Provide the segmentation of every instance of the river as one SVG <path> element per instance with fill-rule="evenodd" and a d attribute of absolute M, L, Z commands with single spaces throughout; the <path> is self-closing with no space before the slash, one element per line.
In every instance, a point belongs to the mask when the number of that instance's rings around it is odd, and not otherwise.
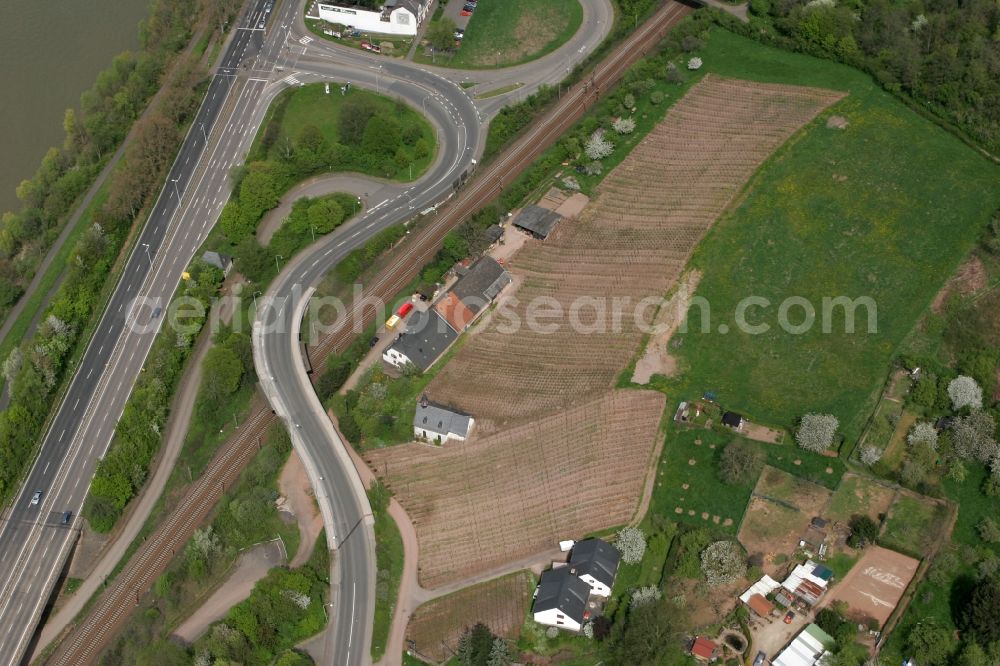
<path fill-rule="evenodd" d="M 62 121 L 66 107 L 77 107 L 80 94 L 92 85 L 100 71 L 108 66 L 115 55 L 138 46 L 138 23 L 147 16 L 149 0 L 0 0 L 0 148 L 0 212 L 18 208 L 15 189 L 20 181 L 31 176 L 49 147 L 61 145 L 63 138 Z"/>

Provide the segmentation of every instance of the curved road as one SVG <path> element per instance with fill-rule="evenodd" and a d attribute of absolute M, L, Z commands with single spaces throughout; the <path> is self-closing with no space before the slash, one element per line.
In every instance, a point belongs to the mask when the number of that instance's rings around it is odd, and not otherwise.
<path fill-rule="evenodd" d="M 368 212 L 319 242 L 287 266 L 262 303 L 262 313 L 288 321 L 274 336 L 258 325 L 254 334 L 259 375 L 277 413 L 286 421 L 317 489 L 331 544 L 337 551 L 333 598 L 338 621 L 328 637 L 336 652 L 331 664 L 367 663 L 371 632 L 374 544 L 367 502 L 356 473 L 298 364 L 297 329 L 305 302 L 297 285 L 312 285 L 339 260 L 378 231 L 448 197 L 455 181 L 470 165 L 484 134 L 483 116 L 493 113 L 515 93 L 482 101 L 478 110 L 466 91 L 434 70 L 331 45 L 303 33 L 301 3 L 287 0 L 270 15 L 267 0 L 255 0 L 226 48 L 221 64 L 150 217 L 142 231 L 88 349 L 83 356 L 22 489 L 0 525 L 0 557 L 6 566 L 0 576 L 0 664 L 18 664 L 31 640 L 35 626 L 76 537 L 75 524 L 99 457 L 103 455 L 157 331 L 166 317 L 154 317 L 154 306 L 167 303 L 188 263 L 209 233 L 229 195 L 228 172 L 243 159 L 272 99 L 285 87 L 312 80 L 344 80 L 399 97 L 425 112 L 439 129 L 440 157 L 422 180 L 385 201 L 369 201 Z M 534 63 L 496 72 L 476 72 L 476 80 L 501 85 L 512 76 L 525 85 L 518 94 L 563 77 L 566 68 L 601 41 L 610 24 L 606 0 L 584 0 L 592 30 L 581 30 L 570 44 Z M 39 505 L 29 502 L 35 489 L 44 491 Z M 62 525 L 61 516 L 72 511 L 70 525 Z M 132 308 L 137 298 L 146 299 L 143 308 Z"/>

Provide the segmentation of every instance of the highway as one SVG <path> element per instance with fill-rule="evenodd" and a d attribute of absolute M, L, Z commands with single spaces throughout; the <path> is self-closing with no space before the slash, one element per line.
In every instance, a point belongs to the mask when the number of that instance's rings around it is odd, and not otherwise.
<path fill-rule="evenodd" d="M 264 39 L 265 32 L 256 28 L 265 17 L 265 0 L 257 0 L 234 33 L 161 193 L 124 266 L 121 277 L 46 434 L 19 494 L 3 514 L 0 529 L 0 559 L 5 565 L 0 577 L 0 664 L 19 664 L 29 646 L 37 623 L 77 535 L 80 513 L 98 458 L 104 454 L 163 317 L 152 318 L 156 301 L 165 306 L 196 249 L 200 246 L 228 197 L 228 168 L 240 162 L 253 136 L 251 125 L 266 79 L 261 77 L 277 58 L 284 39 Z M 137 295 L 150 299 L 148 306 L 133 311 L 130 306 Z M 61 524 L 65 511 L 73 512 L 70 525 Z M 35 491 L 43 492 L 38 505 L 30 502 Z M 140 326 L 125 326 L 131 317 Z"/>
<path fill-rule="evenodd" d="M 19 664 L 80 527 L 78 517 L 96 464 L 112 439 L 114 428 L 164 317 L 154 317 L 154 307 L 165 307 L 184 270 L 214 224 L 230 193 L 229 169 L 242 162 L 272 99 L 285 87 L 311 81 L 343 80 L 401 98 L 426 113 L 439 132 L 439 156 L 427 175 L 388 201 L 368 201 L 368 211 L 310 248 L 288 265 L 262 302 L 262 311 L 284 321 L 277 336 L 255 332 L 255 355 L 261 382 L 305 459 L 324 514 L 330 546 L 336 550 L 333 593 L 335 624 L 326 636 L 336 664 L 367 663 L 374 592 L 374 545 L 367 502 L 344 448 L 323 413 L 292 349 L 303 304 L 300 285 L 314 285 L 335 263 L 380 230 L 446 198 L 481 146 L 486 119 L 513 96 L 505 95 L 476 104 L 457 83 L 461 74 L 429 68 L 329 45 L 305 33 L 298 1 L 283 2 L 270 16 L 267 0 L 256 0 L 233 35 L 151 215 L 126 262 L 122 276 L 47 433 L 18 497 L 4 514 L 0 534 L 0 556 L 7 565 L 0 575 L 0 664 Z M 529 66 L 478 76 L 479 81 L 504 81 L 513 76 L 525 84 L 518 96 L 564 75 L 566 69 L 603 39 L 611 20 L 606 0 L 586 0 L 591 30 L 581 30 L 569 45 Z M 29 503 L 35 490 L 44 493 L 38 506 Z M 60 524 L 65 511 L 73 512 L 71 525 Z M 141 308 L 130 308 L 137 297 L 145 303 Z"/>

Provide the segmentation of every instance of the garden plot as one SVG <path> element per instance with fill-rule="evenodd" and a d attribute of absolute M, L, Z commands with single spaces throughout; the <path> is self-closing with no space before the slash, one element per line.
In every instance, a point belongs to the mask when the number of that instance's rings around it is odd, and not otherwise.
<path fill-rule="evenodd" d="M 494 634 L 512 641 L 517 640 L 530 606 L 535 579 L 529 571 L 519 571 L 430 601 L 418 607 L 409 621 L 406 632 L 407 639 L 412 641 L 416 652 L 439 663 L 447 661 L 456 652 L 459 639 L 466 629 L 480 622 L 488 626 Z"/>
<path fill-rule="evenodd" d="M 937 545 L 947 540 L 948 519 L 949 509 L 945 502 L 906 491 L 901 491 L 889 509 L 879 542 L 886 546 L 914 556 L 922 556 L 935 550 Z"/>
<path fill-rule="evenodd" d="M 762 553 L 769 562 L 773 555 L 795 552 L 801 536 L 814 516 L 819 516 L 831 497 L 831 490 L 767 465 L 759 478 L 740 528 L 739 540 L 750 553 Z"/>
<path fill-rule="evenodd" d="M 658 435 L 665 396 L 652 391 L 613 391 L 566 411 L 489 436 L 474 436 L 465 442 L 439 447 L 413 443 L 365 453 L 366 462 L 383 477 L 416 526 L 420 553 L 419 574 L 422 585 L 432 588 L 550 548 L 560 540 L 580 537 L 630 522 L 637 510 Z"/>
<path fill-rule="evenodd" d="M 643 297 L 661 298 L 675 284 L 693 250 L 711 224 L 735 198 L 759 165 L 797 130 L 843 94 L 814 88 L 745 82 L 708 75 L 671 108 L 664 119 L 599 186 L 594 199 L 575 220 L 565 220 L 546 241 L 523 248 L 512 267 L 524 279 L 510 312 L 521 324 L 514 333 L 508 329 L 513 318 L 501 313 L 444 367 L 427 389 L 432 400 L 456 405 L 476 416 L 478 427 L 495 430 L 561 410 L 610 390 L 619 374 L 635 356 L 644 334 L 633 312 Z M 557 303 L 564 316 L 544 318 L 552 330 L 528 330 L 528 308 L 542 298 Z M 575 307 L 583 326 L 572 327 L 569 314 Z M 624 302 L 623 317 L 614 318 L 614 304 Z M 654 308 L 645 308 L 639 323 L 653 316 Z M 579 308 L 589 299 L 598 305 Z"/>
<path fill-rule="evenodd" d="M 872 478 L 862 477 L 852 473 L 844 474 L 841 483 L 833 494 L 827 507 L 824 517 L 830 520 L 846 524 L 854 514 L 867 515 L 878 523 L 882 515 L 887 513 L 895 495 L 894 489 L 884 483 Z"/>

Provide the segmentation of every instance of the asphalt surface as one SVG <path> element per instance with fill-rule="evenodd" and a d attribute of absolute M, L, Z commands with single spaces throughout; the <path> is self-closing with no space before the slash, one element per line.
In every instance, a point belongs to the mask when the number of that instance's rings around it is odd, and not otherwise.
<path fill-rule="evenodd" d="M 0 664 L 18 664 L 29 646 L 34 630 L 77 534 L 78 517 L 99 457 L 105 453 L 125 404 L 164 316 L 152 317 L 157 303 L 165 306 L 196 249 L 200 246 L 228 197 L 228 168 L 239 162 L 252 140 L 251 121 L 266 80 L 253 80 L 249 67 L 239 77 L 242 62 L 264 67 L 279 54 L 281 40 L 264 40 L 264 31 L 255 29 L 264 17 L 265 0 L 258 0 L 234 34 L 193 124 L 168 175 L 168 181 L 127 260 L 119 282 L 46 435 L 18 496 L 3 515 L 0 527 L 0 559 L 5 565 L 0 577 Z M 149 305 L 132 308 L 137 295 L 149 298 Z M 70 525 L 61 524 L 65 511 L 72 512 Z M 30 503 L 35 491 L 43 492 L 39 504 Z M 220 118 L 229 123 L 219 127 Z"/>
<path fill-rule="evenodd" d="M 83 357 L 18 497 L 4 515 L 0 531 L 0 560 L 7 564 L 0 576 L 0 663 L 19 664 L 75 538 L 79 514 L 99 457 L 103 455 L 156 334 L 170 310 L 166 306 L 187 265 L 204 240 L 229 196 L 229 168 L 242 162 L 271 101 L 284 87 L 312 81 L 343 80 L 401 98 L 425 113 L 438 129 L 440 155 L 428 174 L 390 199 L 366 201 L 367 212 L 297 257 L 274 283 L 266 298 L 271 316 L 287 320 L 274 332 L 255 334 L 255 353 L 262 382 L 276 411 L 288 426 L 310 472 L 323 512 L 331 547 L 335 549 L 333 597 L 334 629 L 328 632 L 330 664 L 367 663 L 374 598 L 374 542 L 368 505 L 355 470 L 301 369 L 295 348 L 299 318 L 288 316 L 304 304 L 301 286 L 314 284 L 344 256 L 379 231 L 449 197 L 457 179 L 468 169 L 485 133 L 483 119 L 510 101 L 514 93 L 475 103 L 458 84 L 462 73 L 441 71 L 332 46 L 305 32 L 299 2 L 285 2 L 270 15 L 267 0 L 257 0 L 234 34 L 157 203 L 134 248 L 93 339 Z M 520 82 L 532 77 L 517 95 L 564 76 L 567 68 L 603 39 L 610 22 L 607 0 L 586 1 L 585 26 L 569 45 L 529 66 L 492 73 L 477 72 L 477 81 L 495 81 L 497 87 L 513 76 Z M 43 492 L 39 505 L 29 503 L 35 490 Z M 69 526 L 60 523 L 65 510 L 73 513 Z M 141 307 L 132 307 L 137 296 L 147 300 Z M 163 307 L 163 316 L 153 316 L 155 307 Z"/>

